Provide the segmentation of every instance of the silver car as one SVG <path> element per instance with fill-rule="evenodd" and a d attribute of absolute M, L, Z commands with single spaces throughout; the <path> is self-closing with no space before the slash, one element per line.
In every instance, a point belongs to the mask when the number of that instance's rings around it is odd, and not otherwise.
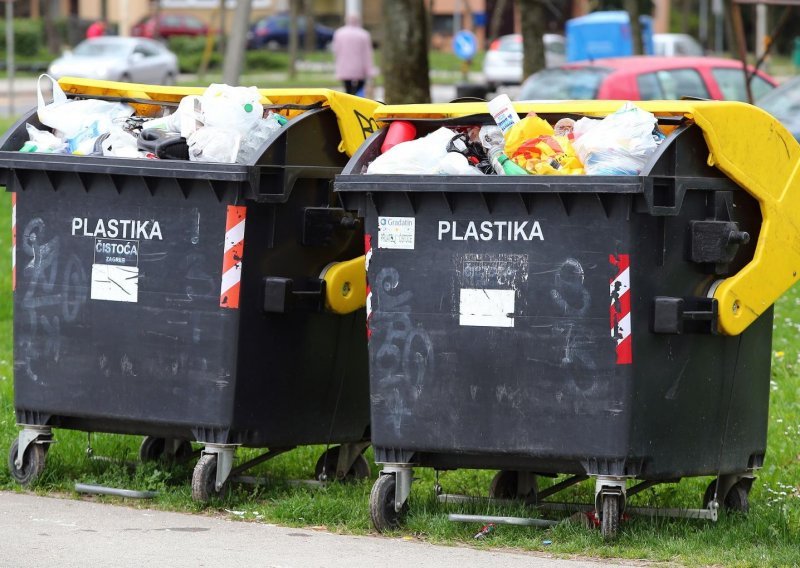
<path fill-rule="evenodd" d="M 57 79 L 66 76 L 105 80 L 166 85 L 173 84 L 178 74 L 178 63 L 176 55 L 158 42 L 143 38 L 109 36 L 84 40 L 73 49 L 51 63 L 47 73 Z"/>
<path fill-rule="evenodd" d="M 520 84 L 523 79 L 523 47 L 521 34 L 511 34 L 500 37 L 491 44 L 485 55 L 483 63 L 483 72 L 487 83 L 491 89 L 498 85 L 509 85 Z M 547 67 L 557 66 L 566 62 L 565 53 L 565 37 L 558 34 L 544 34 L 543 39 L 545 50 L 545 62 Z"/>

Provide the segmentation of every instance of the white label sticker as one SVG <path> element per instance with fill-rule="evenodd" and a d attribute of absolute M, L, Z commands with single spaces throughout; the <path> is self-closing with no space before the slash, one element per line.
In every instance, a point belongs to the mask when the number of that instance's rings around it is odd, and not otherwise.
<path fill-rule="evenodd" d="M 509 327 L 514 327 L 515 290 L 469 289 L 460 289 L 460 318 L 459 325 L 464 326 Z"/>
<path fill-rule="evenodd" d="M 139 270 L 137 266 L 126 266 L 102 264 L 92 264 L 91 299 L 124 302 L 138 302 L 138 286 Z"/>
<path fill-rule="evenodd" d="M 402 249 L 413 250 L 415 246 L 415 217 L 387 217 L 379 216 L 378 223 L 378 249 Z"/>

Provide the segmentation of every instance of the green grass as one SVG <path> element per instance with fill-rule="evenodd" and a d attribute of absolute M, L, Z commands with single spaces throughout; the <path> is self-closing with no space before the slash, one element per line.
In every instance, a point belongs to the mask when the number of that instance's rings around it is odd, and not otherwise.
<path fill-rule="evenodd" d="M 719 522 L 637 518 L 624 523 L 618 541 L 604 544 L 599 532 L 568 521 L 548 530 L 503 526 L 481 541 L 472 539 L 480 525 L 448 523 L 447 511 L 488 514 L 535 515 L 520 506 L 503 508 L 486 504 L 447 506 L 437 504 L 433 492 L 434 475 L 430 470 L 417 469 L 406 526 L 396 533 L 435 543 L 475 545 L 481 548 L 514 548 L 545 551 L 551 554 L 651 560 L 691 565 L 738 566 L 800 566 L 800 440 L 800 351 L 796 337 L 800 327 L 800 291 L 794 289 L 777 302 L 776 312 L 767 461 L 751 493 L 750 515 L 724 515 Z M 323 526 L 334 532 L 365 534 L 370 532 L 368 505 L 371 481 L 317 488 L 291 485 L 286 480 L 310 478 L 321 447 L 298 448 L 256 468 L 252 475 L 268 477 L 269 483 L 259 486 L 235 486 L 230 495 L 206 508 L 192 502 L 189 488 L 193 464 L 170 467 L 157 464 L 127 465 L 137 461 L 139 437 L 98 434 L 91 439 L 95 454 L 111 458 L 107 462 L 87 458 L 87 434 L 59 429 L 55 433 L 57 443 L 48 454 L 46 471 L 32 491 L 75 497 L 74 483 L 81 482 L 160 492 L 155 500 L 127 504 L 299 526 Z M 0 192 L 0 417 L 0 453 L 4 458 L 18 430 L 14 423 L 11 330 L 9 194 Z M 698 507 L 708 478 L 683 480 L 680 484 L 660 486 L 634 497 L 630 504 L 672 507 Z M 445 492 L 484 495 L 494 472 L 464 470 L 440 475 Z M 590 501 L 592 486 L 586 483 L 569 491 L 563 500 Z M 5 467 L 0 467 L 0 490 L 22 491 L 12 481 Z M 239 451 L 239 459 L 255 455 L 254 450 Z M 117 498 L 94 497 L 97 501 L 120 502 Z"/>

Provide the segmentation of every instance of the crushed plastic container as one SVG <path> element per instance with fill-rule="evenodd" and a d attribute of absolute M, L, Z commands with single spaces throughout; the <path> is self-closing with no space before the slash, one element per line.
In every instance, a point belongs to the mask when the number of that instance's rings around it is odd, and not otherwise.
<path fill-rule="evenodd" d="M 363 264 L 351 260 L 363 254 L 363 229 L 360 221 L 335 203 L 331 181 L 372 128 L 369 118 L 377 103 L 323 89 L 295 90 L 261 90 L 265 107 L 289 116 L 289 123 L 267 137 L 248 164 L 221 164 L 172 160 L 20 153 L 29 125 L 42 129 L 34 109 L 11 128 L 0 144 L 0 180 L 15 202 L 14 377 L 16 418 L 22 429 L 8 456 L 12 476 L 23 485 L 32 482 L 42 471 L 52 428 L 147 435 L 140 452 L 143 459 L 192 456 L 192 441 L 204 445 L 193 477 L 193 496 L 202 501 L 220 492 L 229 476 L 297 445 L 337 443 L 317 463 L 318 476 L 368 475 L 369 467 L 361 454 L 367 445 L 369 420 L 366 341 L 364 331 Z M 131 103 L 140 115 L 152 115 L 202 90 L 64 79 L 60 83 L 71 97 L 98 97 Z M 264 456 L 232 468 L 237 446 L 270 448 Z"/>
<path fill-rule="evenodd" d="M 521 497 L 533 504 L 587 478 L 594 479 L 597 510 L 605 536 L 614 536 L 628 496 L 652 485 L 691 476 L 714 476 L 701 508 L 685 513 L 716 520 L 716 505 L 746 511 L 749 486 L 765 459 L 772 331 L 772 304 L 800 275 L 798 144 L 778 122 L 758 108 L 738 103 L 702 102 L 639 103 L 656 116 L 666 137 L 638 176 L 495 176 L 359 175 L 378 154 L 384 131 L 369 138 L 334 184 L 346 207 L 364 216 L 368 269 L 368 314 L 373 448 L 383 470 L 370 495 L 371 518 L 378 531 L 398 525 L 406 508 L 414 467 L 499 469 L 489 492 L 493 498 Z M 420 137 L 439 128 L 492 124 L 485 103 L 379 107 L 374 116 L 379 121 L 403 120 L 414 123 Z M 623 102 L 566 102 L 554 104 L 515 104 L 521 116 L 532 110 L 552 124 L 565 117 L 604 116 L 617 110 Z M 547 489 L 537 490 L 536 476 L 569 475 Z"/>

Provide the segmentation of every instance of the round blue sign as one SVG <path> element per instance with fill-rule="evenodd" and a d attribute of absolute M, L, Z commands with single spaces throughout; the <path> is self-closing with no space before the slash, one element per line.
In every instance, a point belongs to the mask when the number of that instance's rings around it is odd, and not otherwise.
<path fill-rule="evenodd" d="M 474 33 L 468 30 L 462 30 L 454 35 L 452 45 L 454 54 L 460 59 L 468 61 L 473 59 L 477 52 L 477 39 Z"/>

